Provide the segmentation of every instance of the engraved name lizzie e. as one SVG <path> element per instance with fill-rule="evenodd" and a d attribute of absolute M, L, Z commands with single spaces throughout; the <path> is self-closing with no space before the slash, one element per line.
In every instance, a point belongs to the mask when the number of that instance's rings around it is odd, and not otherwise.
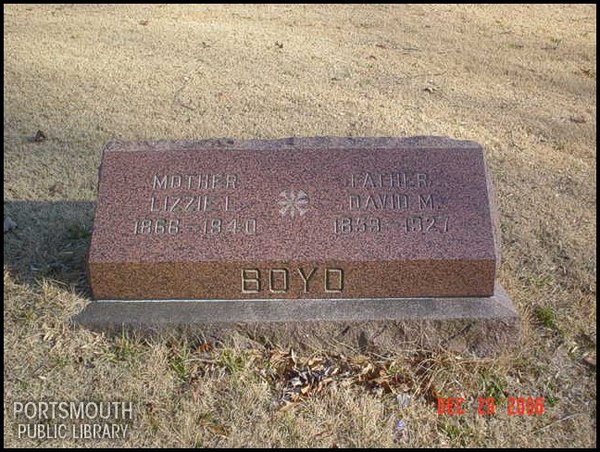
<path fill-rule="evenodd" d="M 188 212 L 217 210 L 234 211 L 233 202 L 229 195 L 220 196 L 204 194 L 186 193 L 174 195 L 152 194 L 150 212 Z M 234 174 L 187 174 L 161 175 L 155 174 L 152 179 L 152 188 L 155 193 L 171 189 L 176 190 L 235 190 L 238 186 L 238 176 Z"/>
<path fill-rule="evenodd" d="M 257 231 L 257 222 L 255 218 L 242 217 L 237 215 L 239 208 L 235 199 L 231 194 L 240 188 L 240 179 L 238 175 L 229 173 L 201 174 L 153 174 L 149 181 L 152 191 L 149 201 L 149 216 L 135 219 L 133 230 L 134 235 L 157 235 L 174 236 L 181 233 L 191 233 L 203 235 L 239 234 L 254 235 Z M 173 219 L 173 214 L 181 215 Z"/>

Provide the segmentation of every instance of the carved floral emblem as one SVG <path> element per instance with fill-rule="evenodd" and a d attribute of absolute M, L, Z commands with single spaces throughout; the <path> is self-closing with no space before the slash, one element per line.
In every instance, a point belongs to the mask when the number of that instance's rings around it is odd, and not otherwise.
<path fill-rule="evenodd" d="M 301 216 L 305 215 L 308 211 L 309 198 L 307 194 L 302 190 L 295 191 L 290 189 L 280 193 L 281 199 L 277 202 L 281 206 L 279 211 L 282 216 L 290 215 L 293 218 L 297 213 Z"/>

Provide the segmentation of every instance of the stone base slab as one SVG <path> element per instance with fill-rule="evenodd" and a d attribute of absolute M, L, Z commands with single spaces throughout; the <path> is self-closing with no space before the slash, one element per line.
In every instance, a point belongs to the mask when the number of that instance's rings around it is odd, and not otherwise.
<path fill-rule="evenodd" d="M 494 296 L 488 297 L 361 299 L 257 300 L 141 300 L 120 301 L 104 300 L 93 301 L 79 314 L 72 319 L 74 323 L 96 331 L 119 332 L 123 330 L 135 330 L 144 334 L 169 333 L 200 334 L 208 341 L 230 342 L 249 341 L 270 342 L 281 347 L 292 347 L 299 350 L 357 351 L 383 353 L 404 350 L 423 350 L 448 349 L 463 353 L 473 353 L 479 356 L 489 356 L 516 345 L 519 334 L 519 322 L 518 315 L 510 299 L 500 285 L 496 284 Z"/>

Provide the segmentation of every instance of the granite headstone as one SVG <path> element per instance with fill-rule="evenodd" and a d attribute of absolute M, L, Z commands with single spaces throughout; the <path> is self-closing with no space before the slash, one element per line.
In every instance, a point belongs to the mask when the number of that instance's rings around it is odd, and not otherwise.
<path fill-rule="evenodd" d="M 482 147 L 475 142 L 436 137 L 388 138 L 325 138 L 269 140 L 209 140 L 199 141 L 109 142 L 104 149 L 99 175 L 98 198 L 88 259 L 88 272 L 93 301 L 79 319 L 83 324 L 139 324 L 147 325 L 216 324 L 323 321 L 346 322 L 496 318 L 517 322 L 511 302 L 496 281 L 500 249 L 494 195 Z"/>

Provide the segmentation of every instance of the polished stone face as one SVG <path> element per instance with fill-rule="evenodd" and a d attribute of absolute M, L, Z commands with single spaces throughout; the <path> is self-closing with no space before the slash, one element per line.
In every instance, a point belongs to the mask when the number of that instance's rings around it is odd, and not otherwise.
<path fill-rule="evenodd" d="M 456 297 L 492 296 L 499 257 L 492 192 L 481 147 L 475 143 L 432 137 L 405 138 L 321 138 L 241 141 L 223 140 L 124 143 L 111 141 L 104 150 L 100 172 L 99 189 L 88 267 L 93 296 L 97 299 L 221 299 Z"/>

